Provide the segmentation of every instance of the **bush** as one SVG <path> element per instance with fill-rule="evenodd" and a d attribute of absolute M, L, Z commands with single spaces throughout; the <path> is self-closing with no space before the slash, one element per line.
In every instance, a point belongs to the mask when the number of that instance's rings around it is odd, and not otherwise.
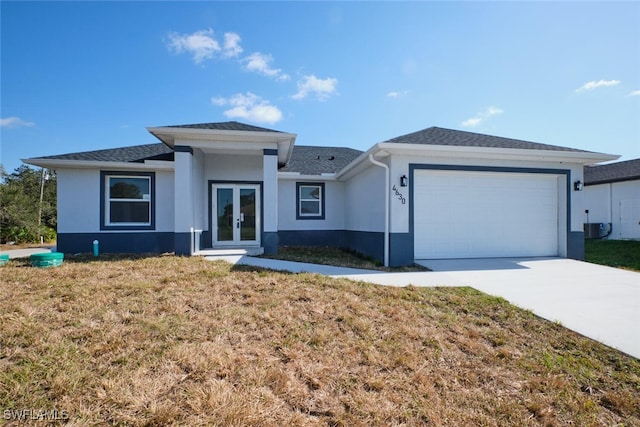
<path fill-rule="evenodd" d="M 0 164 L 0 243 L 5 243 L 11 241 L 18 243 L 39 243 L 41 235 L 46 241 L 54 240 L 56 235 L 55 229 L 57 224 L 56 207 L 56 176 L 51 172 L 32 169 L 26 166 L 19 167 L 12 174 L 6 174 Z M 39 195 L 42 188 L 42 203 Z"/>

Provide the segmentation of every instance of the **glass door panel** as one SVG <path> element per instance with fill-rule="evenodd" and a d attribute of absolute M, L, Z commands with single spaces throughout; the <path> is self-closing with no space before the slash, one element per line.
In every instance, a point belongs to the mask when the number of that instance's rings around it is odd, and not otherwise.
<path fill-rule="evenodd" d="M 256 189 L 252 188 L 240 188 L 240 241 L 256 241 L 257 232 L 256 227 Z"/>
<path fill-rule="evenodd" d="M 233 192 L 233 188 L 217 188 L 216 195 L 217 234 L 216 239 L 219 242 L 232 242 L 234 239 L 234 213 Z"/>

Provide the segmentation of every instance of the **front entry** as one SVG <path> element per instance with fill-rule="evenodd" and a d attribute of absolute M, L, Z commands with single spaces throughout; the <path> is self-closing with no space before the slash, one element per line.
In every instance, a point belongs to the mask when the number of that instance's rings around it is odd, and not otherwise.
<path fill-rule="evenodd" d="M 260 185 L 246 184 L 213 184 L 212 193 L 212 226 L 212 241 L 213 247 L 220 246 L 260 246 Z"/>

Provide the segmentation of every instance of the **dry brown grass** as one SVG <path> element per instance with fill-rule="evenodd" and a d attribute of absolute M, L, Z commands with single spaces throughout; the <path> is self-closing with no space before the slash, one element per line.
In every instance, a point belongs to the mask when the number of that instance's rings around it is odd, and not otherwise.
<path fill-rule="evenodd" d="M 238 268 L 197 258 L 154 257 L 137 259 L 67 260 L 63 266 L 52 269 L 29 268 L 25 262 L 12 261 L 0 270 L 0 410 L 59 410 L 69 415 L 68 426 L 107 425 L 205 425 L 260 426 L 303 425 L 357 426 L 362 425 L 513 426 L 610 425 L 640 426 L 640 362 L 496 299 L 467 288 L 445 289 L 389 288 L 310 275 L 294 275 Z M 26 424 L 43 425 L 42 421 L 27 420 Z"/>
<path fill-rule="evenodd" d="M 384 265 L 371 257 L 368 257 L 349 249 L 324 246 L 279 246 L 277 254 L 273 255 L 269 254 L 261 255 L 266 258 L 278 259 L 297 262 L 302 262 L 335 266 L 362 269 L 376 270 L 394 272 L 423 271 L 428 271 L 428 268 L 415 264 L 406 266 L 394 267 L 384 267 Z"/>

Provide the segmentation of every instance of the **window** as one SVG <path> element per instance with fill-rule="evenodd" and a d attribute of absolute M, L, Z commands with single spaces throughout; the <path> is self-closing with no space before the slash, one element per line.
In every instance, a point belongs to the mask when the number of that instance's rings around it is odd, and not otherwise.
<path fill-rule="evenodd" d="M 296 183 L 297 193 L 297 208 L 296 219 L 325 219 L 324 194 L 325 187 L 324 183 Z"/>
<path fill-rule="evenodd" d="M 155 175 L 151 173 L 128 173 L 102 172 L 101 193 L 102 197 L 101 210 L 101 229 L 153 229 L 154 224 L 154 181 Z"/>

